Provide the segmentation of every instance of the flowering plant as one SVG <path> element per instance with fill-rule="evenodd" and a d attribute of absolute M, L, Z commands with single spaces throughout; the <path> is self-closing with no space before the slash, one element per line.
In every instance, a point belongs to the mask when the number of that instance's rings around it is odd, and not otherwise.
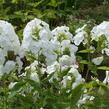
<path fill-rule="evenodd" d="M 23 32 L 23 40 L 19 41 L 18 37 L 14 30 L 13 26 L 9 23 L 5 21 L 0 20 L 0 100 L 1 100 L 0 104 L 0 108 L 9 109 L 15 109 L 13 108 L 22 109 L 81 109 L 90 109 L 100 107 L 101 109 L 109 104 L 105 95 L 109 88 L 107 84 L 109 84 L 109 66 L 102 65 L 104 61 L 108 61 L 109 51 L 109 31 L 108 33 L 109 26 L 109 22 L 105 21 L 99 25 L 92 27 L 86 24 L 82 27 L 76 30 L 74 35 L 69 31 L 69 27 L 65 26 L 56 27 L 55 29 L 51 31 L 47 23 L 39 19 L 35 18 L 26 25 Z M 98 75 L 105 75 L 98 73 L 102 71 L 106 71 L 106 76 L 101 81 Z"/>

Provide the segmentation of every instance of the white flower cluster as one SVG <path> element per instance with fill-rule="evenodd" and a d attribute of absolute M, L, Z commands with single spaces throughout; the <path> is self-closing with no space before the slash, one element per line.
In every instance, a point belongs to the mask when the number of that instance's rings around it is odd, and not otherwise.
<path fill-rule="evenodd" d="M 69 28 L 67 26 L 63 26 L 55 28 L 54 30 L 50 31 L 49 26 L 48 24 L 43 21 L 39 20 L 41 19 L 35 19 L 29 22 L 26 26 L 23 33 L 24 37 L 23 39 L 21 48 L 23 52 L 22 51 L 22 56 L 28 54 L 26 53 L 30 52 L 35 55 L 36 60 L 37 60 L 39 64 L 40 62 L 39 58 L 44 58 L 42 59 L 46 62 L 41 63 L 44 67 L 39 69 L 42 69 L 43 73 L 45 72 L 49 75 L 48 76 L 53 73 L 54 73 L 52 78 L 51 77 L 50 82 L 54 80 L 53 79 L 59 79 L 58 76 L 59 71 L 60 73 L 69 68 L 71 69 L 72 71 L 73 76 L 75 77 L 75 83 L 76 84 L 72 85 L 72 88 L 76 87 L 78 84 L 82 82 L 82 78 L 78 71 L 74 72 L 73 72 L 72 68 L 73 69 L 77 70 L 78 66 L 76 60 L 75 52 L 76 53 L 78 49 L 78 48 L 74 43 L 73 35 L 69 32 Z M 63 77 L 62 83 L 65 83 L 65 78 Z M 82 32 L 82 29 L 81 30 Z"/>
<path fill-rule="evenodd" d="M 23 39 L 21 46 L 17 35 L 16 34 L 13 27 L 10 23 L 1 20 L 0 23 L 0 74 L 1 76 L 5 73 L 9 74 L 12 71 L 17 69 L 19 74 L 21 70 L 23 65 L 21 58 L 22 58 L 28 54 L 28 52 L 34 55 L 36 60 L 30 65 L 31 66 L 26 67 L 26 72 L 28 69 L 31 73 L 30 74 L 30 79 L 35 80 L 33 81 L 39 82 L 39 78 L 37 72 L 37 68 L 39 63 L 42 64 L 42 66 L 40 69 L 42 72 L 43 75 L 45 71 L 49 75 L 53 73 L 54 73 L 52 79 L 54 78 L 58 79 L 58 75 L 56 72 L 64 71 L 65 70 L 69 68 L 70 68 L 70 73 L 71 69 L 73 74 L 73 69 L 77 70 L 78 66 L 76 63 L 76 59 L 75 54 L 77 52 L 78 48 L 77 46 L 73 44 L 73 35 L 69 32 L 69 28 L 65 26 L 58 27 L 51 31 L 50 32 L 49 25 L 43 21 L 39 20 L 41 19 L 35 19 L 29 22 L 24 29 L 23 36 L 24 36 Z M 82 78 L 80 74 L 79 74 L 78 71 L 74 72 L 75 82 L 77 82 L 72 88 L 76 86 L 81 82 Z M 39 58 L 42 58 L 43 56 L 43 62 L 41 63 Z M 63 77 L 62 83 L 65 83 L 65 78 Z M 13 58 L 14 56 L 14 60 Z"/>
<path fill-rule="evenodd" d="M 77 69 L 72 67 L 69 71 L 67 75 L 64 76 L 62 82 L 62 86 L 66 88 L 68 84 L 68 81 L 69 83 L 71 80 L 71 83 L 73 78 L 74 80 L 72 81 L 74 81 L 72 85 L 72 89 L 73 89 L 81 83 L 85 81 L 84 80 L 80 74 L 79 73 Z"/>
<path fill-rule="evenodd" d="M 100 37 L 102 37 L 104 35 L 106 39 L 105 44 L 106 46 L 107 47 L 102 50 L 102 53 L 106 53 L 107 56 L 109 56 L 109 22 L 105 21 L 102 22 L 102 23 L 94 27 L 93 28 L 91 32 L 92 34 L 91 39 L 92 37 L 92 40 L 98 41 Z"/>
<path fill-rule="evenodd" d="M 108 57 L 109 55 L 109 22 L 104 21 L 99 25 L 95 26 L 90 32 L 90 34 L 86 31 L 86 25 L 80 28 L 75 31 L 76 35 L 72 35 L 69 30 L 69 27 L 65 26 L 59 26 L 54 29 L 51 31 L 48 24 L 45 22 L 39 19 L 35 18 L 28 23 L 24 29 L 23 34 L 23 39 L 20 45 L 20 42 L 14 30 L 13 26 L 9 23 L 5 21 L 0 20 L 0 77 L 1 77 L 5 74 L 9 74 L 13 71 L 14 72 L 17 70 L 19 74 L 18 76 L 21 77 L 21 76 L 26 77 L 31 80 L 40 84 L 41 78 L 46 77 L 50 80 L 47 81 L 52 84 L 55 81 L 59 82 L 60 88 L 61 89 L 69 89 L 65 91 L 68 93 L 73 89 L 83 82 L 85 81 L 82 77 L 78 70 L 79 66 L 76 57 L 77 59 L 76 54 L 78 50 L 79 45 L 83 44 L 84 48 L 89 42 L 88 41 L 89 34 L 91 38 L 89 38 L 92 42 L 94 41 L 98 43 L 100 38 L 105 36 L 105 48 L 103 48 L 100 52 L 100 56 L 90 59 L 92 63 L 96 65 L 100 65 L 103 62 L 104 58 L 104 52 Z M 87 95 L 89 94 L 83 94 L 77 104 L 79 106 L 86 103 L 88 99 L 89 100 L 93 100 L 95 98 L 92 96 Z M 21 60 L 26 58 L 26 60 L 29 60 L 28 54 L 30 54 L 35 58 L 31 61 L 29 61 L 30 65 L 26 66 L 23 69 L 23 74 L 21 74 L 23 63 Z M 102 83 L 109 84 L 109 71 L 106 71 L 106 77 Z M 92 54 L 96 51 L 96 47 L 93 46 L 95 45 L 90 45 L 88 49 L 92 50 Z M 9 85 L 9 89 L 13 88 L 17 82 L 11 82 Z M 32 91 L 32 88 L 28 88 L 28 90 Z"/>
<path fill-rule="evenodd" d="M 21 59 L 17 56 L 19 55 L 20 47 L 20 43 L 18 37 L 15 32 L 13 26 L 9 23 L 5 21 L 1 20 L 0 21 L 0 75 L 3 75 L 5 73 L 9 73 L 16 68 L 16 64 L 17 65 L 19 66 L 19 62 L 16 60 Z M 15 58 L 14 60 L 9 58 L 10 57 L 12 57 L 12 55 L 16 57 Z M 13 53 L 10 53 L 11 52 Z"/>
<path fill-rule="evenodd" d="M 86 88 L 84 91 L 84 93 L 80 98 L 80 99 L 77 104 L 78 107 L 80 107 L 80 106 L 85 104 L 86 103 L 88 102 L 86 101 L 91 101 L 95 99 L 95 97 L 90 95 L 86 94 L 88 92 Z"/>
<path fill-rule="evenodd" d="M 38 56 L 43 55 L 46 59 L 47 64 L 49 64 L 56 60 L 57 56 L 55 52 L 53 51 L 55 51 L 55 47 L 56 47 L 54 43 L 51 41 L 52 37 L 52 35 L 50 31 L 49 26 L 48 24 L 44 22 L 39 19 L 36 19 L 35 17 L 35 19 L 29 22 L 26 26 L 24 30 L 23 36 L 24 35 L 22 43 L 22 50 L 24 51 L 23 55 L 25 55 L 25 52 L 30 52 L 35 55 L 36 59 L 38 59 Z"/>
<path fill-rule="evenodd" d="M 48 24 L 43 21 L 39 19 L 36 18 L 34 19 L 28 23 L 24 29 L 23 35 L 23 39 L 21 45 L 17 35 L 16 34 L 12 25 L 9 23 L 5 21 L 0 20 L 0 75 L 2 75 L 5 73 L 9 74 L 13 70 L 17 69 L 20 74 L 23 64 L 20 58 L 26 57 L 27 59 L 27 54 L 30 53 L 34 56 L 35 59 L 33 63 L 25 69 L 31 69 L 31 72 L 30 79 L 40 82 L 39 81 L 38 75 L 36 71 L 36 67 L 38 67 L 40 63 L 41 65 L 40 69 L 43 75 L 46 72 L 48 76 L 53 73 L 53 76 L 50 82 L 54 79 L 59 79 L 58 77 L 58 73 L 61 73 L 66 70 L 69 69 L 67 74 L 62 78 L 61 84 L 63 84 L 63 87 L 66 87 L 67 81 L 71 81 L 74 76 L 74 79 L 75 77 L 73 85 L 72 83 L 72 88 L 74 88 L 79 84 L 84 81 L 84 80 L 80 74 L 77 69 L 79 67 L 76 60 L 76 52 L 78 51 L 78 47 L 81 43 L 85 45 L 89 42 L 87 40 L 88 34 L 85 30 L 87 25 L 85 25 L 75 31 L 75 36 L 72 35 L 69 30 L 69 27 L 65 26 L 56 27 L 55 29 L 51 31 Z M 105 35 L 106 39 L 106 48 L 105 48 L 100 52 L 104 53 L 105 52 L 109 57 L 109 31 L 108 33 L 109 27 L 109 22 L 104 21 L 104 22 L 99 25 L 94 27 L 91 31 L 91 40 L 94 41 L 92 40 L 98 41 L 100 36 Z M 100 57 L 93 58 L 92 61 L 95 65 L 100 65 L 102 62 L 104 58 L 103 56 L 98 56 Z M 9 55 L 16 57 L 12 60 Z M 90 45 L 90 49 L 95 49 L 94 47 Z"/>

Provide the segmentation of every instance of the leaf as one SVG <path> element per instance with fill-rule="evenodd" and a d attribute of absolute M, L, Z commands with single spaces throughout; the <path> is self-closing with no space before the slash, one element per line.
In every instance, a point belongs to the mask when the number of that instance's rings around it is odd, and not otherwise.
<path fill-rule="evenodd" d="M 56 7 L 63 3 L 64 2 L 58 2 L 55 0 L 50 0 L 52 1 L 48 3 L 49 6 Z"/>
<path fill-rule="evenodd" d="M 40 1 L 32 3 L 28 3 L 28 5 L 34 7 L 38 7 L 41 3 L 42 5 L 43 0 L 40 0 Z"/>
<path fill-rule="evenodd" d="M 19 82 L 16 84 L 15 85 L 12 89 L 12 91 L 18 91 L 21 87 L 25 85 L 26 82 L 22 81 L 20 82 Z"/>
<path fill-rule="evenodd" d="M 109 106 L 109 99 L 103 98 L 98 98 L 94 100 L 95 106 L 99 108 L 101 107 L 101 109 L 104 107 L 105 107 Z"/>
<path fill-rule="evenodd" d="M 83 89 L 83 84 L 78 85 L 75 89 L 73 89 L 71 93 L 72 93 L 71 96 L 71 109 L 73 109 L 76 105 L 81 96 L 82 92 L 83 94 L 82 87 Z"/>
<path fill-rule="evenodd" d="M 109 70 L 109 67 L 105 66 L 101 66 L 96 68 L 99 70 Z"/>
<path fill-rule="evenodd" d="M 88 49 L 84 49 L 86 50 L 82 50 L 77 53 L 90 53 L 94 51 L 95 50 Z"/>
<path fill-rule="evenodd" d="M 96 51 L 99 52 L 106 47 L 106 39 L 105 35 L 102 35 L 102 37 L 99 37 L 99 39 L 97 45 Z"/>
<path fill-rule="evenodd" d="M 43 12 L 45 13 L 43 17 L 52 18 L 56 18 L 56 11 L 51 9 L 47 9 Z"/>
<path fill-rule="evenodd" d="M 38 83 L 30 79 L 26 79 L 26 80 L 29 84 L 35 88 L 35 90 L 41 91 L 39 90 L 41 90 L 40 83 Z"/>
<path fill-rule="evenodd" d="M 80 64 L 89 64 L 91 63 L 86 60 L 82 60 L 81 59 Z"/>

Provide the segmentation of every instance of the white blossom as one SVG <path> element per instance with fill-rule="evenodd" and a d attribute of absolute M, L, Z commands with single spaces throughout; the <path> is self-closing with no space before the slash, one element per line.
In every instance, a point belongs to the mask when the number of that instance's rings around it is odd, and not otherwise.
<path fill-rule="evenodd" d="M 60 65 L 57 61 L 52 64 L 53 65 L 47 66 L 47 71 L 45 71 L 49 74 L 53 73 L 60 70 Z"/>
<path fill-rule="evenodd" d="M 94 40 L 98 41 L 98 39 L 101 35 L 105 35 L 108 41 L 109 41 L 109 22 L 105 21 L 102 22 L 102 23 L 94 27 L 93 28 L 91 32 L 92 32 L 92 40 Z"/>
<path fill-rule="evenodd" d="M 66 88 L 69 80 L 70 82 L 72 80 L 71 76 L 65 75 L 67 76 L 64 76 L 62 81 L 61 82 L 63 87 Z"/>
<path fill-rule="evenodd" d="M 99 56 L 101 57 L 93 58 L 92 61 L 95 65 L 100 65 L 102 62 L 104 58 L 102 57 L 104 56 Z"/>
<path fill-rule="evenodd" d="M 106 71 L 106 76 L 104 80 L 103 81 L 104 84 L 108 84 L 109 86 L 109 71 Z"/>
<path fill-rule="evenodd" d="M 52 39 L 52 35 L 49 28 L 49 25 L 43 21 L 40 20 L 35 18 L 35 19 L 29 22 L 26 26 L 24 30 L 23 36 L 24 34 L 24 36 L 22 44 L 22 48 L 24 52 L 24 53 L 21 54 L 25 54 L 25 51 L 30 52 L 35 55 L 36 59 L 37 58 L 41 55 L 45 56 L 45 60 L 47 64 L 48 65 L 49 65 L 56 61 L 57 57 L 57 56 L 56 52 L 55 54 L 56 48 L 57 45 L 53 42 L 54 41 L 50 39 Z"/>
<path fill-rule="evenodd" d="M 28 23 L 24 29 L 23 35 L 24 37 L 23 36 L 22 47 L 22 51 L 23 49 L 25 53 L 25 51 L 30 51 L 35 54 L 38 54 L 39 50 L 40 50 L 42 45 L 41 46 L 40 40 L 45 40 L 43 41 L 50 40 L 52 36 L 52 35 L 49 29 L 49 25 L 43 21 L 39 19 L 35 19 L 37 18 L 34 19 Z M 24 54 L 23 52 L 22 54 Z"/>
<path fill-rule="evenodd" d="M 78 48 L 78 47 L 73 44 L 71 44 L 70 40 L 63 40 L 60 45 L 61 45 L 61 49 L 62 55 L 64 51 L 67 50 L 68 50 L 70 54 L 69 55 L 75 54 L 77 52 Z"/>
<path fill-rule="evenodd" d="M 78 106 L 79 107 L 84 104 L 88 101 L 91 101 L 95 99 L 95 97 L 93 96 L 91 96 L 87 94 L 83 94 L 83 95 L 80 99 L 77 104 Z"/>
<path fill-rule="evenodd" d="M 69 71 L 68 73 L 73 75 L 75 78 L 75 80 L 73 84 L 72 85 L 72 89 L 73 89 L 81 83 L 85 81 L 84 80 L 81 75 L 76 68 L 72 67 Z"/>
<path fill-rule="evenodd" d="M 86 34 L 85 30 L 84 30 L 87 25 L 82 26 L 84 27 L 78 28 L 75 32 L 76 34 L 73 39 L 75 45 L 79 46 L 81 42 L 86 43 L 88 42 L 85 40 L 85 36 Z"/>
<path fill-rule="evenodd" d="M 5 21 L 1 20 L 0 21 L 0 48 L 5 49 L 7 51 L 14 51 L 15 54 L 18 54 L 19 52 L 20 47 L 20 43 L 18 37 L 15 32 L 13 26 L 9 23 Z"/>
<path fill-rule="evenodd" d="M 28 72 L 29 70 L 30 75 L 30 79 L 34 81 L 39 83 L 40 79 L 39 81 L 39 77 L 37 73 L 37 68 L 36 70 L 38 63 L 38 61 L 34 61 L 31 65 L 30 63 L 30 66 L 28 66 L 24 69 Z"/>
<path fill-rule="evenodd" d="M 87 24 L 84 25 L 80 28 L 79 28 L 74 32 L 78 33 L 82 31 L 86 28 Z"/>
<path fill-rule="evenodd" d="M 61 42 L 63 40 L 70 40 L 72 43 L 73 39 L 72 41 L 73 36 L 69 31 L 69 27 L 65 26 L 60 26 L 62 27 L 57 27 L 53 30 L 52 31 L 52 35 L 54 36 L 54 40 L 57 40 Z"/>
<path fill-rule="evenodd" d="M 2 74 L 6 73 L 8 74 L 15 69 L 15 65 L 16 66 L 14 61 L 9 60 L 9 61 L 6 62 L 5 65 L 0 65 L 0 72 L 1 74 L 0 75 L 4 75 Z"/>
<path fill-rule="evenodd" d="M 16 82 L 11 82 L 8 87 L 10 88 L 8 89 L 11 89 L 18 83 Z"/>
<path fill-rule="evenodd" d="M 35 72 L 31 72 L 30 79 L 34 81 L 39 83 L 39 77 L 37 73 Z"/>
<path fill-rule="evenodd" d="M 103 55 L 104 53 L 105 52 L 108 57 L 109 55 L 109 48 L 106 48 L 102 50 Z"/>
<path fill-rule="evenodd" d="M 72 65 L 73 61 L 76 61 L 71 59 L 73 58 L 71 58 L 71 57 L 67 55 L 63 55 L 63 56 L 59 58 L 59 62 L 61 66 L 68 66 Z"/>
<path fill-rule="evenodd" d="M 86 33 L 85 31 L 82 31 L 78 33 L 74 36 L 73 41 L 74 39 L 74 44 L 78 46 L 79 44 L 80 46 L 80 44 L 84 39 L 84 37 Z"/>

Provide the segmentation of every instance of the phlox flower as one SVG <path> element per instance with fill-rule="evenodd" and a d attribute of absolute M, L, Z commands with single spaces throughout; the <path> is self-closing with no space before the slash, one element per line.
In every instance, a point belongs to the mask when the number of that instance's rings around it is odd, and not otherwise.
<path fill-rule="evenodd" d="M 52 34 L 54 38 L 54 40 L 56 40 L 60 42 L 62 42 L 64 40 L 70 40 L 72 42 L 73 35 L 69 32 L 69 27 L 65 26 L 61 26 L 59 27 L 60 26 L 56 27 L 53 31 L 52 29 Z"/>
<path fill-rule="evenodd" d="M 80 28 L 75 31 L 76 34 L 73 38 L 74 44 L 78 46 L 79 46 L 81 42 L 86 43 L 88 42 L 85 40 L 85 35 L 87 34 L 84 29 L 86 29 L 84 28 L 88 25 L 84 25 L 84 26 Z"/>
<path fill-rule="evenodd" d="M 103 59 L 103 56 L 99 56 L 101 57 L 93 58 L 92 61 L 95 65 L 100 65 L 103 61 L 104 57 Z"/>

